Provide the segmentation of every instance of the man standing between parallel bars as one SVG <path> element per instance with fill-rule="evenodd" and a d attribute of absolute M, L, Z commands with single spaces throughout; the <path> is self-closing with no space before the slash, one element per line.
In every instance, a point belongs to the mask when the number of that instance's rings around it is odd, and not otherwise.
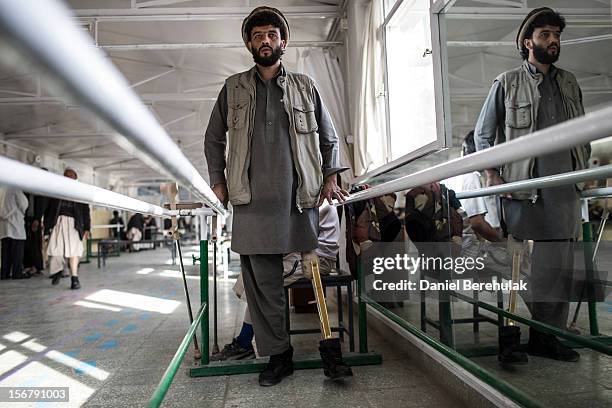
<path fill-rule="evenodd" d="M 205 136 L 205 149 L 211 185 L 219 200 L 225 204 L 229 201 L 234 208 L 232 250 L 241 255 L 241 267 L 258 350 L 260 356 L 271 356 L 269 363 L 259 378 L 260 386 L 274 385 L 293 372 L 292 349 L 285 323 L 283 284 L 283 255 L 292 252 L 313 253 L 317 246 L 318 226 L 317 208 L 323 201 L 335 198 L 341 201 L 349 194 L 337 185 L 336 174 L 346 169 L 340 166 L 338 140 L 329 115 L 311 77 L 288 71 L 280 61 L 289 41 L 290 33 L 288 22 L 278 9 L 263 6 L 253 10 L 243 22 L 242 34 L 245 45 L 253 55 L 255 66 L 249 70 L 229 77 L 220 93 L 212 113 Z M 342 362 L 340 347 L 337 342 L 321 352 L 326 368 L 332 364 L 334 377 L 352 375 L 350 368 Z"/>

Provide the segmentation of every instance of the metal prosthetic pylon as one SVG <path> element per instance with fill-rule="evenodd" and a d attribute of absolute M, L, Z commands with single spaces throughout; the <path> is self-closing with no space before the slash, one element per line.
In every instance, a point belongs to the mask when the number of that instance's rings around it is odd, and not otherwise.
<path fill-rule="evenodd" d="M 320 326 L 323 339 L 320 342 L 319 350 L 323 362 L 324 370 L 324 374 L 334 380 L 340 380 L 353 375 L 351 368 L 343 360 L 339 338 L 332 337 L 327 308 L 320 273 L 318 257 L 312 255 L 302 262 L 308 262 L 307 266 L 310 270 L 312 283 L 318 310 Z"/>
<path fill-rule="evenodd" d="M 516 322 L 508 318 L 504 318 L 505 325 L 500 328 L 499 337 L 499 346 L 498 359 L 501 364 L 522 364 L 527 363 L 528 359 L 526 354 L 520 350 L 520 327 L 516 325 Z M 511 276 L 512 288 L 510 292 L 508 312 L 516 313 L 518 291 L 514 288 L 518 286 L 521 266 L 522 242 L 516 242 L 510 235 L 508 238 L 508 249 L 512 256 L 512 267 Z"/>

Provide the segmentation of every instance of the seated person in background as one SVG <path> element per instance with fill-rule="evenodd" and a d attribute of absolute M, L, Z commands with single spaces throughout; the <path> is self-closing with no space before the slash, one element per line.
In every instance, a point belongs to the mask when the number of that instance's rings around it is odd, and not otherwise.
<path fill-rule="evenodd" d="M 142 240 L 144 228 L 144 216 L 140 213 L 134 213 L 128 222 L 127 229 L 127 233 L 126 235 L 128 240 L 136 242 Z"/>
<path fill-rule="evenodd" d="M 321 276 L 328 275 L 336 270 L 337 257 L 339 250 L 338 240 L 339 242 L 340 224 L 337 209 L 325 201 L 319 209 L 319 228 L 317 253 L 319 258 Z M 222 351 L 212 356 L 212 360 L 234 360 L 255 358 L 255 352 L 252 344 L 254 333 L 248 305 L 244 315 L 243 323 L 240 334 L 229 344 L 225 345 Z M 301 254 L 297 251 L 284 256 L 283 260 L 284 276 L 284 286 L 288 286 L 303 277 L 301 262 Z M 248 302 L 244 289 L 241 274 L 233 288 L 237 298 Z"/>
<path fill-rule="evenodd" d="M 500 222 L 497 210 L 497 202 L 498 198 L 495 196 L 488 196 L 484 197 L 479 197 L 460 199 L 461 206 L 467 215 L 471 227 L 474 233 L 480 238 L 492 242 L 501 242 L 503 239 L 503 233 L 500 227 Z M 470 173 L 465 174 L 451 178 L 443 182 L 448 188 L 458 193 L 483 188 L 483 184 L 480 172 L 475 171 Z M 470 131 L 466 136 L 462 145 L 462 156 L 466 156 L 475 152 L 474 137 L 474 131 Z"/>
<path fill-rule="evenodd" d="M 155 218 L 150 215 L 147 215 L 144 220 L 144 240 L 151 240 L 153 239 L 153 235 L 157 229 L 157 224 Z"/>
<path fill-rule="evenodd" d="M 113 211 L 113 217 L 109 222 L 110 225 L 115 225 L 120 224 L 121 226 L 119 228 L 115 227 L 110 228 L 111 232 L 111 236 L 115 239 L 119 239 L 117 240 L 123 239 L 124 231 L 124 223 L 123 219 L 119 216 L 119 212 L 117 210 Z"/>

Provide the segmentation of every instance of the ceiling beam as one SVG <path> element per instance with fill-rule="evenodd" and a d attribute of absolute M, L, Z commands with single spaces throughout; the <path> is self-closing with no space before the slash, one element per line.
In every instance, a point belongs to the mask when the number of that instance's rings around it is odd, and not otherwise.
<path fill-rule="evenodd" d="M 509 7 L 457 7 L 455 6 L 444 14 L 448 18 L 459 18 L 458 16 L 462 16 L 461 18 L 471 18 L 469 17 L 488 19 L 501 17 L 505 16 L 514 19 L 524 19 L 527 9 L 523 8 Z M 555 8 L 555 10 L 565 16 L 591 16 L 601 18 L 603 12 L 609 12 L 609 8 L 602 7 L 600 8 Z"/>
<path fill-rule="evenodd" d="M 515 41 L 447 41 L 446 44 L 449 47 L 481 47 L 516 46 Z M 612 34 L 606 34 L 602 35 L 591 36 L 569 39 L 563 39 L 561 42 L 562 46 L 588 43 L 601 41 L 612 40 Z"/>
<path fill-rule="evenodd" d="M 252 7 L 198 7 L 182 8 L 176 7 L 160 8 L 86 9 L 74 9 L 73 11 L 76 17 L 82 19 L 94 19 L 100 22 L 123 22 L 146 21 L 191 21 L 233 19 L 242 20 L 252 11 Z M 291 6 L 283 7 L 283 13 L 287 19 L 310 19 L 335 18 L 339 16 L 339 9 L 335 6 L 325 6 Z"/>
<path fill-rule="evenodd" d="M 244 48 L 244 42 L 212 42 L 210 43 L 170 43 L 148 44 L 103 44 L 99 45 L 99 48 L 112 52 L 138 51 L 147 50 L 174 50 L 197 49 L 210 49 L 219 48 L 223 49 L 238 48 Z M 307 47 L 334 47 L 344 44 L 340 41 L 295 41 L 291 43 L 292 48 Z"/>
<path fill-rule="evenodd" d="M 134 88 L 136 87 L 152 81 L 160 78 L 171 73 L 175 72 L 175 69 L 171 69 L 161 73 L 147 78 L 130 85 L 130 88 Z"/>
<path fill-rule="evenodd" d="M 140 2 L 136 1 L 135 4 L 134 4 L 136 8 L 141 8 L 158 6 L 169 5 L 186 2 L 192 0 L 149 0 L 147 1 Z"/>

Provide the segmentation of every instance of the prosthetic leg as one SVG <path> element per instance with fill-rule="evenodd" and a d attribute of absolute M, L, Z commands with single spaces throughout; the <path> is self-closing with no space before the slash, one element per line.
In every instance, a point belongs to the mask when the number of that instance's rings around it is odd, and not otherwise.
<path fill-rule="evenodd" d="M 302 260 L 304 268 L 305 276 L 312 280 L 313 288 L 315 295 L 323 340 L 320 341 L 319 351 L 324 365 L 324 374 L 328 377 L 334 380 L 340 380 L 353 375 L 351 368 L 343 361 L 341 347 L 339 338 L 332 337 L 329 321 L 327 307 L 325 301 L 324 293 L 320 275 L 318 255 L 314 251 L 302 254 Z"/>
<path fill-rule="evenodd" d="M 505 325 L 500 328 L 499 340 L 499 349 L 498 360 L 503 364 L 523 364 L 528 362 L 527 354 L 519 350 L 520 344 L 520 327 L 515 324 L 515 322 L 505 317 Z M 518 283 L 520 275 L 522 246 L 522 242 L 516 242 L 510 235 L 508 238 L 508 248 L 510 253 L 512 253 L 512 270 L 511 279 L 514 287 Z M 516 312 L 517 298 L 518 292 L 512 288 L 510 294 L 508 311 L 512 313 Z"/>

